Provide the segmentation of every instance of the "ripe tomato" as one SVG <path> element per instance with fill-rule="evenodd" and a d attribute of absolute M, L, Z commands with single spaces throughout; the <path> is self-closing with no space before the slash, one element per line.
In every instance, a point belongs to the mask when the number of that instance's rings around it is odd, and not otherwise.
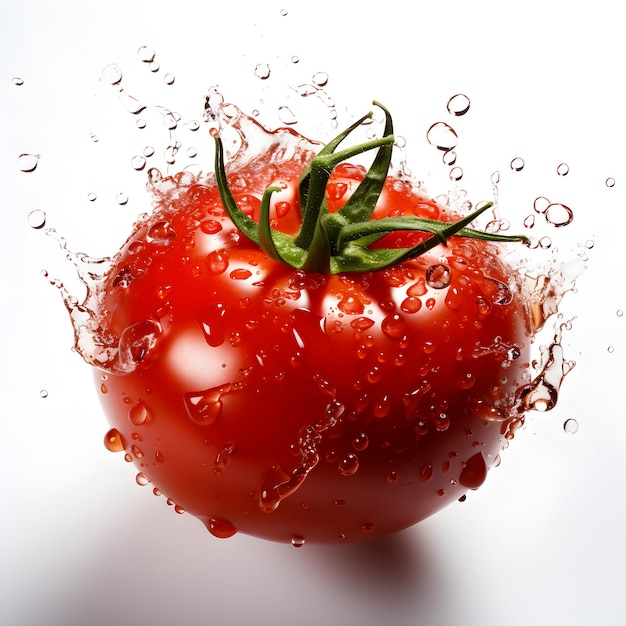
<path fill-rule="evenodd" d="M 104 441 L 110 449 L 123 451 L 140 468 L 139 482 L 149 482 L 177 506 L 199 518 L 218 538 L 241 532 L 273 540 L 291 542 L 355 542 L 397 531 L 421 520 L 480 485 L 523 417 L 518 409 L 518 390 L 527 382 L 531 338 L 526 303 L 515 274 L 503 258 L 501 245 L 460 232 L 416 257 L 362 271 L 341 271 L 353 260 L 341 261 L 339 269 L 283 264 L 265 237 L 265 250 L 239 231 L 225 207 L 234 200 L 247 229 L 266 219 L 278 247 L 282 233 L 295 234 L 307 218 L 297 180 L 313 156 L 301 146 L 284 156 L 240 164 L 228 175 L 230 193 L 219 176 L 196 179 L 188 174 L 153 181 L 159 197 L 153 212 L 137 224 L 98 289 L 101 342 L 114 347 L 95 373 L 102 403 L 113 428 Z M 456 216 L 385 171 L 370 211 L 373 221 L 414 217 L 449 223 Z M 367 169 L 340 161 L 323 187 L 323 210 L 334 216 L 357 194 L 360 182 L 369 181 Z M 428 231 L 364 234 L 374 255 L 413 246 L 432 237 Z M 305 192 L 313 196 L 316 172 L 305 169 Z M 264 208 L 262 199 L 268 185 L 279 189 Z M 374 147 L 388 157 L 391 144 L 378 142 Z M 338 256 L 336 241 L 329 252 Z"/>

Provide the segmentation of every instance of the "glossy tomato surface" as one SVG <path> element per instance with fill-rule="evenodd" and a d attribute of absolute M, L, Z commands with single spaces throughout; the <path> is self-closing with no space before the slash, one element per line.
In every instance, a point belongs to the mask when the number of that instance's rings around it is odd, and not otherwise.
<path fill-rule="evenodd" d="M 523 417 L 517 411 L 516 392 L 528 379 L 530 341 L 526 305 L 515 275 L 503 259 L 500 246 L 458 237 L 422 256 L 383 271 L 333 275 L 307 274 L 273 260 L 236 230 L 224 211 L 213 178 L 198 180 L 187 174 L 156 181 L 157 204 L 152 214 L 139 223 L 113 263 L 100 292 L 103 333 L 118 345 L 114 359 L 95 374 L 101 400 L 112 427 L 105 441 L 110 449 L 124 451 L 140 470 L 140 478 L 185 511 L 199 518 L 219 538 L 239 532 L 282 542 L 356 542 L 397 531 L 418 522 L 480 485 Z M 295 185 L 308 154 L 297 154 L 277 167 L 259 163 L 230 175 L 233 194 L 244 211 L 257 218 L 262 192 L 271 183 L 283 188 L 272 200 L 272 225 L 291 233 L 300 225 Z M 413 190 L 409 182 L 389 177 L 374 216 L 410 215 L 449 220 L 448 211 Z M 360 166 L 340 165 L 325 190 L 330 212 L 339 209 L 364 175 Z M 385 237 L 399 245 L 423 235 L 401 233 Z"/>

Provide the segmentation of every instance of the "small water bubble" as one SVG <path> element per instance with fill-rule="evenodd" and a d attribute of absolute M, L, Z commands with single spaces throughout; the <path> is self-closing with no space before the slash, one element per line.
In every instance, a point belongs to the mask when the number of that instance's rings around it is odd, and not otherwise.
<path fill-rule="evenodd" d="M 151 63 L 155 58 L 156 54 L 154 50 L 149 47 L 144 45 L 139 48 L 137 52 L 137 57 L 138 55 L 139 60 L 145 63 Z"/>
<path fill-rule="evenodd" d="M 569 168 L 568 164 L 564 163 L 561 163 L 557 166 L 556 171 L 559 176 L 566 176 L 569 172 Z"/>
<path fill-rule="evenodd" d="M 491 175 L 490 179 L 493 186 L 494 185 L 498 185 L 500 182 L 500 172 L 498 171 L 494 171 Z"/>
<path fill-rule="evenodd" d="M 13 77 L 11 82 L 12 82 L 13 85 L 18 86 L 22 86 L 24 83 L 23 79 L 20 77 Z"/>
<path fill-rule="evenodd" d="M 121 192 L 116 195 L 116 202 L 121 206 L 123 206 L 127 204 L 129 200 L 128 195 L 122 192 Z"/>
<path fill-rule="evenodd" d="M 362 524 L 360 528 L 361 528 L 362 532 L 367 533 L 372 533 L 375 527 L 374 523 L 368 522 L 363 524 Z"/>
<path fill-rule="evenodd" d="M 284 17 L 288 15 L 288 10 L 286 9 L 281 9 L 280 13 L 282 17 Z"/>
<path fill-rule="evenodd" d="M 294 55 L 291 58 L 291 62 L 295 64 L 299 63 L 300 60 L 298 56 Z"/>
<path fill-rule="evenodd" d="M 470 99 L 466 95 L 462 94 L 456 94 L 448 100 L 447 107 L 448 112 L 452 115 L 457 116 L 462 116 L 466 114 L 469 110 L 470 106 Z"/>
<path fill-rule="evenodd" d="M 524 168 L 525 164 L 524 160 L 520 157 L 516 157 L 510 161 L 510 168 L 514 171 L 520 171 Z"/>
<path fill-rule="evenodd" d="M 97 199 L 97 195 L 95 193 L 91 192 L 89 194 L 88 192 L 87 198 L 89 202 L 93 202 Z"/>
<path fill-rule="evenodd" d="M 136 122 L 136 127 L 139 129 L 145 129 L 147 124 L 146 122 L 143 118 L 139 118 Z"/>
<path fill-rule="evenodd" d="M 30 212 L 28 216 L 28 223 L 31 228 L 36 229 L 40 229 L 44 227 L 46 223 L 46 214 L 43 210 L 37 209 Z"/>
<path fill-rule="evenodd" d="M 283 105 L 278 107 L 278 117 L 282 123 L 288 125 L 292 125 L 296 124 L 298 120 L 292 111 L 288 106 Z"/>
<path fill-rule="evenodd" d="M 429 143 L 437 148 L 437 149 L 445 152 L 455 148 L 458 142 L 458 138 L 457 134 L 451 126 L 444 122 L 437 122 L 428 129 L 426 136 Z"/>
<path fill-rule="evenodd" d="M 294 547 L 298 548 L 302 547 L 305 543 L 305 538 L 300 535 L 294 534 L 291 538 L 291 542 Z"/>
<path fill-rule="evenodd" d="M 616 182 L 614 178 L 612 177 L 610 177 L 605 180 L 605 185 L 610 188 L 614 187 Z"/>
<path fill-rule="evenodd" d="M 451 166 L 455 164 L 457 159 L 457 155 L 455 151 L 453 150 L 449 150 L 445 152 L 444 153 L 442 159 L 443 163 L 446 165 Z"/>
<path fill-rule="evenodd" d="M 564 422 L 563 427 L 564 431 L 569 434 L 573 434 L 577 432 L 579 427 L 578 423 L 575 419 L 571 418 L 569 419 L 568 419 Z"/>
<path fill-rule="evenodd" d="M 560 203 L 552 203 L 546 208 L 545 215 L 547 222 L 556 227 L 563 227 L 573 222 L 574 216 L 572 209 L 565 205 Z"/>
<path fill-rule="evenodd" d="M 271 73 L 270 66 L 266 63 L 260 63 L 255 66 L 254 71 L 255 76 L 261 80 L 265 80 L 269 78 Z"/>
<path fill-rule="evenodd" d="M 611 345 L 607 347 L 607 352 L 610 354 L 614 353 L 615 349 L 614 346 Z"/>
<path fill-rule="evenodd" d="M 105 67 L 102 71 L 102 79 L 112 85 L 120 85 L 123 76 L 121 68 L 116 64 L 110 64 Z"/>
<path fill-rule="evenodd" d="M 189 158 L 194 158 L 196 157 L 198 153 L 196 148 L 194 147 L 189 147 L 186 153 Z"/>
<path fill-rule="evenodd" d="M 154 147 L 150 146 L 146 146 L 143 151 L 143 155 L 148 158 L 154 155 L 155 150 Z"/>
<path fill-rule="evenodd" d="M 132 166 L 134 170 L 139 171 L 143 170 L 145 168 L 146 164 L 146 160 L 143 156 L 139 155 L 135 155 L 131 160 L 131 166 Z"/>
<path fill-rule="evenodd" d="M 462 168 L 457 166 L 451 169 L 449 175 L 450 180 L 454 182 L 461 180 L 464 174 L 463 170 Z"/>
<path fill-rule="evenodd" d="M 149 68 L 150 72 L 155 73 L 159 71 L 160 69 L 160 65 L 157 61 L 153 61 L 153 62 L 149 64 Z"/>
<path fill-rule="evenodd" d="M 318 87 L 322 87 L 326 86 L 329 80 L 329 76 L 326 72 L 320 71 L 314 74 L 312 78 L 312 82 Z"/>
<path fill-rule="evenodd" d="M 535 212 L 540 214 L 545 213 L 548 208 L 551 204 L 550 200 L 544 196 L 540 196 L 535 199 L 533 205 Z"/>
<path fill-rule="evenodd" d="M 44 399 L 48 397 L 48 391 L 44 389 L 41 389 L 39 393 L 40 398 Z"/>
<path fill-rule="evenodd" d="M 528 229 L 533 228 L 535 224 L 535 215 L 531 214 L 530 214 L 524 219 L 523 223 L 524 227 Z"/>
<path fill-rule="evenodd" d="M 24 153 L 19 155 L 18 160 L 18 167 L 20 171 L 27 173 L 33 172 L 37 167 L 40 156 L 41 155 L 35 154 Z"/>
<path fill-rule="evenodd" d="M 616 312 L 617 317 L 623 317 L 624 313 L 623 310 L 619 309 Z"/>
<path fill-rule="evenodd" d="M 95 143 L 99 142 L 99 138 L 95 133 L 91 133 L 90 136 L 91 141 Z"/>
<path fill-rule="evenodd" d="M 167 73 L 166 75 L 165 73 L 164 80 L 165 84 L 170 85 L 174 84 L 175 80 L 175 76 L 173 74 L 169 73 Z"/>

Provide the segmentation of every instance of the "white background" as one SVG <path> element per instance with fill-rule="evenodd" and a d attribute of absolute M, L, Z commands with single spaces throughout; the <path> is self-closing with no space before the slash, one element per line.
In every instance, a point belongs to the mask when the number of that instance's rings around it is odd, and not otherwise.
<path fill-rule="evenodd" d="M 138 1 L 4 0 L 0 9 L 1 216 L 0 399 L 0 613 L 6 626 L 221 624 L 300 625 L 481 626 L 625 624 L 626 420 L 624 405 L 626 319 L 616 313 L 626 308 L 622 267 L 626 180 L 623 69 L 626 53 L 618 2 L 433 2 L 356 3 L 333 0 L 238 3 Z M 392 110 L 398 134 L 406 138 L 409 166 L 435 196 L 454 187 L 439 154 L 424 138 L 430 124 L 443 119 L 459 131 L 458 163 L 466 172 L 459 184 L 474 200 L 491 199 L 491 172 L 501 171 L 500 205 L 517 229 L 539 195 L 572 207 L 575 221 L 565 229 L 544 228 L 553 239 L 557 262 L 588 252 L 587 267 L 562 308 L 566 319 L 576 318 L 562 341 L 568 358 L 577 362 L 552 413 L 532 415 L 482 489 L 411 530 L 378 542 L 356 546 L 291 548 L 240 536 L 224 541 L 213 539 L 193 517 L 178 514 L 134 480 L 134 469 L 101 445 L 106 427 L 87 366 L 71 351 L 72 331 L 57 291 L 40 276 L 44 267 L 76 289 L 73 271 L 51 238 L 27 225 L 29 212 L 40 209 L 72 248 L 97 256 L 115 253 L 137 215 L 149 208 L 144 175 L 131 169 L 130 159 L 150 143 L 157 149 L 151 163 L 159 166 L 168 136 L 157 115 L 147 111 L 142 131 L 100 78 L 102 67 L 119 62 L 129 94 L 179 112 L 185 121 L 202 118 L 203 95 L 212 84 L 245 110 L 259 109 L 262 122 L 276 127 L 278 105 L 289 104 L 303 131 L 322 137 L 330 132 L 326 105 L 296 96 L 289 86 L 309 82 L 316 71 L 328 72 L 327 93 L 335 100 L 341 128 L 378 98 Z M 454 119 L 446 111 L 447 98 L 461 91 L 471 98 L 470 112 Z M 204 165 L 211 162 L 203 129 L 191 137 L 180 130 L 184 146 L 194 144 Z M 154 73 L 136 57 L 140 45 L 153 47 L 161 69 Z M 22 152 L 42 155 L 34 173 L 20 173 L 17 161 Z M 253 71 L 260 62 L 269 64 L 271 76 L 262 82 Z M 579 423 L 578 433 L 566 435 L 562 424 L 571 417 Z M 513 173 L 509 162 L 520 155 L 527 166 Z M 555 174 L 560 162 L 570 165 L 567 177 Z M 120 191 L 129 195 L 124 207 L 114 200 Z M 176 77 L 173 86 L 163 82 L 168 71 Z"/>

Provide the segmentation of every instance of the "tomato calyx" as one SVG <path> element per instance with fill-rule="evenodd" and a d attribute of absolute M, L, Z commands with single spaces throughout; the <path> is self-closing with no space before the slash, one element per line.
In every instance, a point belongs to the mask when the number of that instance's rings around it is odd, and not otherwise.
<path fill-rule="evenodd" d="M 449 238 L 455 236 L 499 242 L 520 242 L 528 246 L 529 239 L 522 235 L 504 235 L 468 228 L 471 222 L 492 206 L 493 202 L 482 202 L 474 211 L 454 222 L 449 222 L 410 216 L 371 219 L 390 169 L 394 140 L 392 117 L 388 110 L 378 102 L 373 101 L 385 113 L 385 129 L 382 137 L 337 151 L 338 147 L 354 130 L 373 117 L 371 110 L 323 147 L 303 172 L 298 183 L 298 193 L 302 221 L 300 229 L 295 237 L 273 229 L 270 224 L 271 195 L 282 190 L 277 186 L 267 186 L 262 198 L 258 223 L 239 208 L 230 190 L 225 169 L 223 145 L 218 133 L 215 137 L 215 169 L 217 185 L 224 208 L 235 225 L 245 236 L 258 245 L 272 258 L 296 269 L 308 272 L 327 274 L 374 271 L 385 269 L 421 255 L 440 244 L 446 245 Z M 326 200 L 326 187 L 334 168 L 341 163 L 371 150 L 378 151 L 364 178 L 345 204 L 335 213 L 329 212 Z M 413 247 L 395 248 L 372 248 L 371 246 L 385 236 L 398 231 L 420 231 L 432 235 Z"/>

